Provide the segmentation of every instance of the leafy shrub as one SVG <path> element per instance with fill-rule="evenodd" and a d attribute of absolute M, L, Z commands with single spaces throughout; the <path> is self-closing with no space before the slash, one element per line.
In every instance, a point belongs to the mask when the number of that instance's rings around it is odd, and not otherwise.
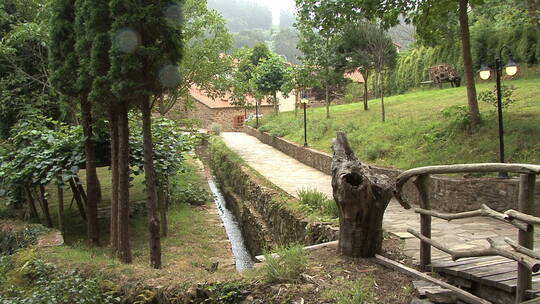
<path fill-rule="evenodd" d="M 212 123 L 209 127 L 210 130 L 212 134 L 216 135 L 220 135 L 222 131 L 222 127 L 221 125 L 216 123 Z"/>
<path fill-rule="evenodd" d="M 51 303 L 60 304 L 107 304 L 120 303 L 120 298 L 111 291 L 107 289 L 101 280 L 97 278 L 85 278 L 77 271 L 62 272 L 56 266 L 44 262 L 36 258 L 34 254 L 25 254 L 33 251 L 27 250 L 14 256 L 15 261 L 12 265 L 12 269 L 8 273 L 8 277 L 12 274 L 19 274 L 18 281 L 12 281 L 13 284 L 4 284 L 0 293 L 0 303 L 21 304 L 47 304 Z"/>
<path fill-rule="evenodd" d="M 300 201 L 299 202 L 302 208 L 307 211 L 311 213 L 316 213 L 322 215 L 330 216 L 334 218 L 339 217 L 339 210 L 337 205 L 333 199 L 328 198 L 325 194 L 318 191 L 314 189 L 309 189 L 300 189 L 297 193 Z"/>
<path fill-rule="evenodd" d="M 373 304 L 377 303 L 374 296 L 375 295 L 374 290 L 375 281 L 371 276 L 362 280 L 357 280 L 353 285 L 352 289 L 338 292 L 334 292 L 332 296 L 336 301 L 337 304 Z"/>
<path fill-rule="evenodd" d="M 6 255 L 0 255 L 0 286 L 2 286 L 5 282 L 7 278 L 6 279 L 6 275 L 8 271 L 12 264 L 11 257 L 12 256 Z M 0 289 L 1 291 L 1 287 Z"/>
<path fill-rule="evenodd" d="M 245 297 L 247 287 L 244 282 L 219 282 L 207 287 L 211 294 L 209 298 L 205 299 L 203 303 L 233 304 L 241 302 Z"/>
<path fill-rule="evenodd" d="M 290 132 L 286 125 L 278 125 L 276 126 L 275 126 L 269 131 L 270 135 L 278 137 L 282 137 L 288 135 Z"/>
<path fill-rule="evenodd" d="M 307 263 L 307 258 L 301 245 L 295 245 L 287 247 L 278 247 L 274 255 L 269 254 L 265 254 L 265 263 L 262 267 L 263 274 L 266 281 L 270 283 L 279 282 L 294 282 L 298 281 L 301 273 L 305 270 Z"/>
<path fill-rule="evenodd" d="M 465 130 L 469 130 L 471 126 L 471 119 L 468 110 L 466 106 L 461 106 L 456 105 L 443 109 L 441 112 L 444 118 L 448 120 L 450 124 L 449 126 L 450 128 L 449 132 L 461 131 Z"/>
<path fill-rule="evenodd" d="M 48 231 L 48 229 L 41 225 L 36 224 L 27 226 L 22 230 L 0 230 L 0 255 L 10 255 L 14 253 L 19 249 L 27 247 L 36 243 L 38 236 Z"/>
<path fill-rule="evenodd" d="M 502 110 L 506 110 L 515 103 L 516 100 L 512 98 L 515 89 L 514 85 L 509 87 L 504 85 L 501 87 L 502 103 Z M 483 91 L 478 94 L 478 100 L 484 102 L 493 106 L 497 108 L 498 106 L 496 88 L 495 89 Z"/>
<path fill-rule="evenodd" d="M 350 103 L 358 102 L 362 101 L 363 96 L 364 92 L 363 84 L 357 83 L 350 83 L 345 87 L 345 91 L 343 99 L 343 102 L 347 104 Z"/>
<path fill-rule="evenodd" d="M 366 155 L 368 159 L 368 160 L 372 161 L 383 158 L 389 151 L 389 149 L 387 146 L 377 142 L 377 143 L 370 145 L 366 148 Z"/>
<path fill-rule="evenodd" d="M 313 141 L 318 141 L 324 137 L 328 132 L 333 132 L 333 121 L 325 118 L 319 121 L 307 122 L 311 124 L 311 129 L 310 133 Z"/>
<path fill-rule="evenodd" d="M 188 183 L 185 187 L 179 186 L 174 190 L 173 199 L 178 202 L 183 203 L 187 203 L 196 206 L 200 206 L 206 204 L 211 198 L 211 196 L 207 190 L 194 183 Z"/>

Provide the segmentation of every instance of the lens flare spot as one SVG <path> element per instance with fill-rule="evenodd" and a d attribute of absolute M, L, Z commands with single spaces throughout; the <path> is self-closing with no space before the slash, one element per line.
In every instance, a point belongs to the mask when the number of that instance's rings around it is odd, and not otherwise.
<path fill-rule="evenodd" d="M 180 82 L 181 78 L 178 66 L 170 64 L 166 65 L 160 69 L 159 74 L 158 72 L 159 81 L 163 87 L 169 88 L 173 88 L 177 86 Z"/>
<path fill-rule="evenodd" d="M 172 26 L 177 26 L 182 24 L 183 16 L 182 12 L 182 8 L 179 4 L 175 3 L 171 3 L 166 7 L 165 8 L 163 12 L 164 16 L 166 19 L 168 24 Z"/>
<path fill-rule="evenodd" d="M 123 28 L 116 33 L 114 37 L 114 45 L 122 52 L 127 53 L 131 53 L 136 50 L 140 43 L 140 37 L 137 32 L 130 28 Z"/>

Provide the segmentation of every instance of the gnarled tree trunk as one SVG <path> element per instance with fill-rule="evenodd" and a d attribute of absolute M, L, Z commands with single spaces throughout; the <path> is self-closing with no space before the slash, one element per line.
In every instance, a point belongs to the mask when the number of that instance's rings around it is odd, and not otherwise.
<path fill-rule="evenodd" d="M 392 184 L 388 177 L 373 173 L 369 167 L 362 164 L 355 156 L 344 133 L 338 131 L 337 136 L 333 143 L 332 182 L 334 200 L 338 203 L 340 215 L 340 225 L 339 250 L 341 254 L 353 257 L 372 257 L 381 251 L 383 238 L 382 221 L 385 210 L 392 196 Z"/>

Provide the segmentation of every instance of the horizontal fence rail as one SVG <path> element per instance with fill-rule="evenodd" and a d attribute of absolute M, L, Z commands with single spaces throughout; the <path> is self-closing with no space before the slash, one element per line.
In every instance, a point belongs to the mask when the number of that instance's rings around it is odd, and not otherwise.
<path fill-rule="evenodd" d="M 405 209 L 410 208 L 410 204 L 402 196 L 403 187 L 408 180 L 413 179 L 413 183 L 419 192 L 420 202 L 420 208 L 415 208 L 415 212 L 420 214 L 420 232 L 408 228 L 409 233 L 420 239 L 420 266 L 426 270 L 431 264 L 431 246 L 436 248 L 450 255 L 453 260 L 469 257 L 494 256 L 501 256 L 518 262 L 518 275 L 516 293 L 516 303 L 523 303 L 526 299 L 526 291 L 532 288 L 532 272 L 540 271 L 540 255 L 534 251 L 534 224 L 540 224 L 540 218 L 531 215 L 533 211 L 536 176 L 540 174 L 540 166 L 527 164 L 482 163 L 484 164 L 466 164 L 422 167 L 405 171 L 398 176 L 396 182 L 395 197 Z M 492 172 L 504 172 L 520 174 L 518 210 L 508 210 L 503 213 L 496 211 L 483 204 L 480 209 L 461 213 L 447 213 L 431 210 L 428 182 L 431 174 L 472 173 L 489 173 Z M 481 249 L 467 250 L 453 250 L 438 242 L 431 239 L 431 220 L 432 216 L 450 221 L 455 219 L 475 217 L 481 216 L 508 223 L 518 228 L 518 242 L 506 237 L 505 242 L 510 246 L 511 250 L 495 244 L 494 240 L 487 238 L 490 247 Z"/>

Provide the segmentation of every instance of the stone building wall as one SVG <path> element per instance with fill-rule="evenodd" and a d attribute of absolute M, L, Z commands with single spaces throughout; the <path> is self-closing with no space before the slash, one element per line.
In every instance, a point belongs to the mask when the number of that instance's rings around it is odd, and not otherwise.
<path fill-rule="evenodd" d="M 194 104 L 195 108 L 188 111 L 186 117 L 190 119 L 194 119 L 200 122 L 202 128 L 209 128 L 210 125 L 214 123 L 221 125 L 221 131 L 241 131 L 241 129 L 234 128 L 234 117 L 245 114 L 246 113 L 243 109 L 231 108 L 211 108 L 199 102 L 195 101 Z M 272 112 L 274 107 L 270 106 L 261 106 L 259 110 L 264 115 Z M 254 108 L 253 110 L 247 110 L 248 115 L 255 112 Z"/>
<path fill-rule="evenodd" d="M 519 183 L 517 179 L 477 178 L 455 178 L 443 176 L 431 176 L 429 191 L 431 207 L 440 211 L 453 212 L 460 212 L 474 210 L 485 204 L 496 210 L 503 211 L 509 209 L 518 209 L 518 193 Z M 298 145 L 290 141 L 270 135 L 250 127 L 244 127 L 244 132 L 257 138 L 262 142 L 271 146 L 307 165 L 325 173 L 331 175 L 332 155 Z M 404 197 L 411 203 L 418 204 L 419 197 L 416 189 L 409 180 L 404 187 Z M 387 175 L 394 180 L 403 171 L 398 169 L 381 167 L 369 165 L 375 172 Z M 540 216 L 540 181 L 537 181 L 535 196 L 535 202 L 534 215 Z"/>

